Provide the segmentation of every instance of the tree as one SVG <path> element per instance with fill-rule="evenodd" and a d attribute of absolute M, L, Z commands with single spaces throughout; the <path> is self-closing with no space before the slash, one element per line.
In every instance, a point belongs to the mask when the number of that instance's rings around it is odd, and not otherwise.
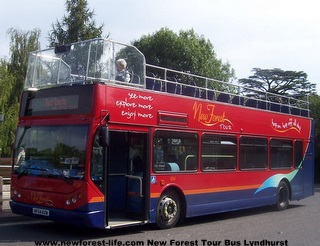
<path fill-rule="evenodd" d="M 166 67 L 174 70 L 178 70 L 217 79 L 217 80 L 228 81 L 234 77 L 234 70 L 231 68 L 229 63 L 223 63 L 222 60 L 217 58 L 211 42 L 203 37 L 196 34 L 193 29 L 185 31 L 181 31 L 177 34 L 167 28 L 163 28 L 151 35 L 143 35 L 140 39 L 133 42 L 134 47 L 135 46 L 145 55 L 147 63 L 158 66 Z"/>
<path fill-rule="evenodd" d="M 8 114 L 8 108 L 11 106 L 8 103 L 10 97 L 14 82 L 14 77 L 9 73 L 8 68 L 8 64 L 5 60 L 1 59 L 0 60 L 0 114 L 3 115 L 5 120 L 2 122 L 0 122 L 0 156 L 5 155 L 5 156 L 9 156 L 10 154 L 12 143 L 8 145 L 7 143 L 8 141 L 8 132 L 9 134 L 8 127 L 11 125 L 7 123 L 10 121 L 10 114 Z"/>
<path fill-rule="evenodd" d="M 52 24 L 52 30 L 48 38 L 51 47 L 64 44 L 81 41 L 89 39 L 101 37 L 103 29 L 103 25 L 96 27 L 95 21 L 93 20 L 94 12 L 89 10 L 87 0 L 66 0 L 66 9 L 68 16 L 64 16 L 60 22 L 58 21 L 54 24 Z"/>
<path fill-rule="evenodd" d="M 1 123 L 0 128 L 0 135 L 1 137 L 0 142 L 1 152 L 6 156 L 10 156 L 14 139 L 14 133 L 16 128 L 18 116 L 20 96 L 23 89 L 26 72 L 27 68 L 28 56 L 31 51 L 39 49 L 40 45 L 39 41 L 40 31 L 38 28 L 31 31 L 23 31 L 11 28 L 7 32 L 10 36 L 10 58 L 8 62 L 3 60 L 0 61 L 0 112 L 3 111 L 4 115 L 4 122 Z"/>
<path fill-rule="evenodd" d="M 281 95 L 308 95 L 315 92 L 316 85 L 311 83 L 307 79 L 307 74 L 301 71 L 284 71 L 278 68 L 273 69 L 269 69 L 253 68 L 254 75 L 239 80 L 239 84 L 241 84 L 248 88 L 253 89 L 264 92 L 269 92 Z"/>
<path fill-rule="evenodd" d="M 30 31 L 23 31 L 18 29 L 10 28 L 7 33 L 10 35 L 10 60 L 8 66 L 8 70 L 11 75 L 13 75 L 15 81 L 13 86 L 10 100 L 9 105 L 14 103 L 19 102 L 20 96 L 24 86 L 24 79 L 26 74 L 28 61 L 28 56 L 30 52 L 36 50 L 40 49 L 40 45 L 39 38 L 41 33 L 39 29 L 35 29 Z"/>

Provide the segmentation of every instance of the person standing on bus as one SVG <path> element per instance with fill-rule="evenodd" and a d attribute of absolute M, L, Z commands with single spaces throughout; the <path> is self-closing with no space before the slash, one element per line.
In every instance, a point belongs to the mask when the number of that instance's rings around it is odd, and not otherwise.
<path fill-rule="evenodd" d="M 125 60 L 123 59 L 118 59 L 116 62 L 117 71 L 116 80 L 124 82 L 130 82 L 130 75 L 128 71 L 126 70 L 127 64 Z"/>

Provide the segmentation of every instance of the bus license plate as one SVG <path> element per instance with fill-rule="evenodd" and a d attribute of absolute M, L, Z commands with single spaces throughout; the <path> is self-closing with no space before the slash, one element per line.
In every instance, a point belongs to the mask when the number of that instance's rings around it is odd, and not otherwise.
<path fill-rule="evenodd" d="M 37 215 L 48 216 L 49 216 L 49 210 L 36 208 L 33 208 L 32 213 Z"/>

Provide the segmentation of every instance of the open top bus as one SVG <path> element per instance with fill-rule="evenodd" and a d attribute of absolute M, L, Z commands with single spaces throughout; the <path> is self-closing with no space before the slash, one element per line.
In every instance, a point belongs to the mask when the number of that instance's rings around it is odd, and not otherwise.
<path fill-rule="evenodd" d="M 24 91 L 21 97 L 19 120 L 15 139 L 11 186 L 11 208 L 14 213 L 66 223 L 99 228 L 113 228 L 154 222 L 159 228 L 170 228 L 184 218 L 274 204 L 278 210 L 286 210 L 290 200 L 298 200 L 313 195 L 313 181 L 314 159 L 313 142 L 314 130 L 313 121 L 309 116 L 308 98 L 300 95 L 286 96 L 258 91 L 209 78 L 147 64 L 142 53 L 132 46 L 105 39 L 95 39 L 30 53 Z M 119 71 L 116 64 L 119 59 L 126 61 L 123 69 Z M 126 75 L 130 80 L 122 80 L 118 72 Z"/>

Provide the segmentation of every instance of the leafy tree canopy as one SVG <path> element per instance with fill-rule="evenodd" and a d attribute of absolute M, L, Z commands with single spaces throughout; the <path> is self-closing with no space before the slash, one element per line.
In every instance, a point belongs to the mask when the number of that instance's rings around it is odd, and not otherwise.
<path fill-rule="evenodd" d="M 97 27 L 95 21 L 93 20 L 94 12 L 89 10 L 87 0 L 66 0 L 66 11 L 68 15 L 62 18 L 61 22 L 57 21 L 52 26 L 52 30 L 49 34 L 48 39 L 50 43 L 50 47 L 75 42 L 81 41 L 89 39 L 101 37 L 104 25 Z"/>
<path fill-rule="evenodd" d="M 151 35 L 143 35 L 140 39 L 133 42 L 134 47 L 135 46 L 145 55 L 147 63 L 158 66 L 165 67 L 176 70 L 188 72 L 199 75 L 213 78 L 224 81 L 228 81 L 234 77 L 234 72 L 229 63 L 223 63 L 222 60 L 217 58 L 212 43 L 203 37 L 196 34 L 193 29 L 185 31 L 181 31 L 177 34 L 167 28 L 163 28 Z"/>
<path fill-rule="evenodd" d="M 9 104 L 21 101 L 20 100 L 20 95 L 23 89 L 24 83 L 24 79 L 26 74 L 28 62 L 28 57 L 30 52 L 36 50 L 40 49 L 40 44 L 39 39 L 41 31 L 38 29 L 34 29 L 30 31 L 23 31 L 18 29 L 11 28 L 7 32 L 10 36 L 10 60 L 8 64 L 8 72 L 14 76 L 15 82 L 13 87 Z"/>
<path fill-rule="evenodd" d="M 22 31 L 18 29 L 10 28 L 7 33 L 10 35 L 10 57 L 9 61 L 0 60 L 0 113 L 4 114 L 4 120 L 0 125 L 0 142 L 1 156 L 11 156 L 12 146 L 14 139 L 14 133 L 16 129 L 18 118 L 20 96 L 23 89 L 25 75 L 26 73 L 29 53 L 40 48 L 39 38 L 40 34 L 40 30 L 36 29 L 29 31 Z"/>
<path fill-rule="evenodd" d="M 274 93 L 282 95 L 307 95 L 315 92 L 316 89 L 316 85 L 311 83 L 307 80 L 307 74 L 301 71 L 285 71 L 278 68 L 273 69 L 269 69 L 253 68 L 254 75 L 239 80 L 239 84 L 241 84 L 248 88 L 255 89 L 259 91 L 268 92 Z"/>

